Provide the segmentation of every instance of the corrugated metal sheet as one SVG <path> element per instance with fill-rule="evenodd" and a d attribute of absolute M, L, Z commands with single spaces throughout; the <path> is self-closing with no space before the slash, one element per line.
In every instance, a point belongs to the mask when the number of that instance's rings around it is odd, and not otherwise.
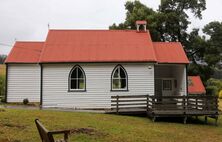
<path fill-rule="evenodd" d="M 188 76 L 188 82 L 189 80 L 188 87 L 188 93 L 191 94 L 202 94 L 206 93 L 205 87 L 204 86 L 201 80 L 200 76 Z"/>
<path fill-rule="evenodd" d="M 189 61 L 180 42 L 153 42 L 153 44 L 155 51 L 158 64 L 159 63 L 181 63 L 188 64 L 189 62 Z"/>
<path fill-rule="evenodd" d="M 44 42 L 16 42 L 14 46 L 8 56 L 5 62 L 6 63 L 38 63 L 41 52 Z"/>
<path fill-rule="evenodd" d="M 44 49 L 41 55 L 40 62 L 144 62 L 155 62 L 156 60 L 155 56 L 155 52 L 152 45 L 152 41 L 149 33 L 138 33 L 133 30 L 50 30 L 47 39 L 45 43 Z"/>
<path fill-rule="evenodd" d="M 189 62 L 181 44 L 179 42 L 175 43 L 159 42 L 152 42 L 149 32 L 139 32 L 139 33 L 134 30 L 50 30 L 48 34 L 47 38 L 45 42 L 16 42 L 5 63 L 33 63 L 60 62 L 147 62 L 170 63 L 182 63 L 187 64 Z"/>

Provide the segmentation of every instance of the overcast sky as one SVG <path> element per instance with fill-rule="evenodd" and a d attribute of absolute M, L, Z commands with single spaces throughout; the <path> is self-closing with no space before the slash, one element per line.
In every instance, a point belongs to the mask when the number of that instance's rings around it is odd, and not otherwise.
<path fill-rule="evenodd" d="M 45 40 L 47 34 L 48 28 L 48 23 L 50 23 L 50 28 L 53 29 L 108 29 L 109 25 L 115 23 L 119 23 L 124 21 L 126 12 L 124 5 L 127 0 L 0 0 L 0 54 L 8 54 L 12 48 L 9 46 L 3 46 L 2 44 L 10 45 L 14 44 L 15 40 L 20 41 L 41 41 Z M 222 21 L 222 12 L 221 8 L 222 4 L 222 0 L 207 0 L 207 10 L 203 12 L 203 18 L 201 21 L 193 18 L 191 18 L 192 24 L 189 29 L 196 27 L 201 28 L 206 24 L 210 22 L 215 20 Z M 160 0 L 139 0 L 143 3 L 155 10 L 157 9 L 160 2 Z"/>

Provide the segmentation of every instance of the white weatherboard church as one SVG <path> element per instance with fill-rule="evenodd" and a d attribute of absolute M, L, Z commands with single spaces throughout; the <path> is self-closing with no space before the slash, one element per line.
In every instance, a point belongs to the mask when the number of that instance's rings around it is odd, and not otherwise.
<path fill-rule="evenodd" d="M 42 42 L 16 42 L 14 46 L 6 60 L 7 70 L 6 98 L 7 102 L 22 102 L 26 97 L 31 102 L 40 102 L 42 107 L 55 107 L 87 109 L 92 109 L 96 108 L 107 109 L 111 108 L 111 96 L 118 95 L 156 95 L 160 96 L 173 95 L 187 95 L 187 78 L 186 67 L 189 62 L 181 44 L 178 42 L 153 42 L 149 32 L 146 28 L 146 21 L 137 21 L 137 30 L 49 30 L 46 40 Z"/>

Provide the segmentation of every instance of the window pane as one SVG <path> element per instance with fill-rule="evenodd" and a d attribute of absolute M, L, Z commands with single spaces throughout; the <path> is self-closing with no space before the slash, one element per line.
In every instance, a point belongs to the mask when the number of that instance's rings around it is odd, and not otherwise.
<path fill-rule="evenodd" d="M 113 79 L 113 85 L 112 83 L 113 89 L 119 89 L 120 87 L 120 80 L 118 79 Z"/>
<path fill-rule="evenodd" d="M 72 79 L 71 82 L 71 89 L 77 89 L 77 80 L 76 79 Z"/>
<path fill-rule="evenodd" d="M 78 78 L 82 78 L 83 80 L 84 76 L 83 78 L 83 73 L 78 67 Z"/>
<path fill-rule="evenodd" d="M 71 78 L 77 78 L 77 68 L 76 68 L 72 71 Z"/>
<path fill-rule="evenodd" d="M 119 68 L 117 68 L 114 73 L 113 79 L 114 78 L 119 78 Z"/>
<path fill-rule="evenodd" d="M 121 87 L 122 89 L 126 88 L 126 79 L 121 79 Z"/>
<path fill-rule="evenodd" d="M 126 76 L 124 71 L 121 67 L 120 70 L 120 77 L 122 78 L 126 78 Z"/>
<path fill-rule="evenodd" d="M 163 80 L 163 90 L 172 90 L 172 84 L 171 80 Z"/>
<path fill-rule="evenodd" d="M 78 89 L 84 89 L 85 87 L 85 83 L 84 79 L 79 79 L 78 82 Z"/>

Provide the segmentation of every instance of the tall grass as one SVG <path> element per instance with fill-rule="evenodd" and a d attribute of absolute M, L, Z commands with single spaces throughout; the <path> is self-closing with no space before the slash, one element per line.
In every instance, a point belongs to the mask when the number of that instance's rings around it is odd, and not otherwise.
<path fill-rule="evenodd" d="M 6 72 L 5 69 L 5 65 L 0 65 L 0 97 L 5 95 L 5 76 Z"/>

